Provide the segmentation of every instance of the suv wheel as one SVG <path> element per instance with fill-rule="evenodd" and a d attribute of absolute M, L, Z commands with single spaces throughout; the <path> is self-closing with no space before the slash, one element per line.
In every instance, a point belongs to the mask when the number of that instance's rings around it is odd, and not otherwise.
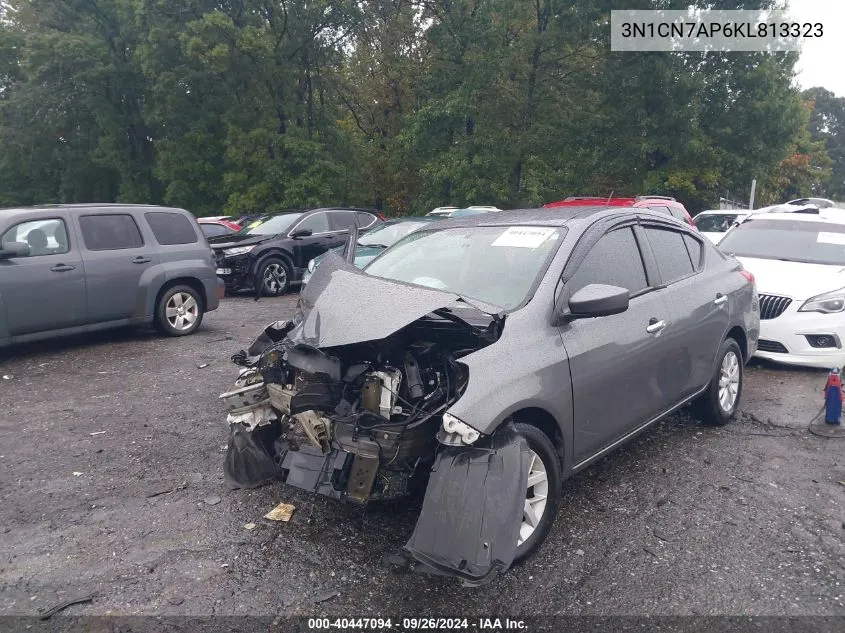
<path fill-rule="evenodd" d="M 180 285 L 171 288 L 163 293 L 157 304 L 155 324 L 162 333 L 169 336 L 183 336 L 193 333 L 201 324 L 204 313 L 203 303 L 197 292 L 189 286 Z"/>
<path fill-rule="evenodd" d="M 284 260 L 277 258 L 269 258 L 263 262 L 260 266 L 258 277 L 261 281 L 261 294 L 265 296 L 278 296 L 284 294 L 289 288 L 292 276 L 292 272 L 287 264 Z"/>
<path fill-rule="evenodd" d="M 714 374 L 707 389 L 694 404 L 694 408 L 697 415 L 705 424 L 717 426 L 724 426 L 734 418 L 739 406 L 743 383 L 743 373 L 744 369 L 742 353 L 738 345 L 734 339 L 728 338 L 720 345 L 719 360 Z"/>
<path fill-rule="evenodd" d="M 515 561 L 525 560 L 535 553 L 546 537 L 556 517 L 561 493 L 561 468 L 559 458 L 552 442 L 546 434 L 536 427 L 528 424 L 518 423 L 514 427 L 527 441 L 531 454 L 529 476 L 522 522 L 520 528 Z"/>

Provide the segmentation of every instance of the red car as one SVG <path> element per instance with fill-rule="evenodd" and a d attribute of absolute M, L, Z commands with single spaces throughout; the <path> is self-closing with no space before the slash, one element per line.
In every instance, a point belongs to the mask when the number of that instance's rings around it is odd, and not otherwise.
<path fill-rule="evenodd" d="M 568 197 L 562 200 L 546 204 L 543 208 L 553 208 L 575 206 L 598 206 L 647 208 L 668 214 L 696 228 L 692 218 L 684 206 L 672 197 L 658 196 L 637 196 L 639 197 L 615 198 L 593 197 Z"/>
<path fill-rule="evenodd" d="M 228 235 L 239 232 L 243 227 L 239 224 L 224 218 L 210 217 L 196 219 L 201 229 L 206 238 Z"/>

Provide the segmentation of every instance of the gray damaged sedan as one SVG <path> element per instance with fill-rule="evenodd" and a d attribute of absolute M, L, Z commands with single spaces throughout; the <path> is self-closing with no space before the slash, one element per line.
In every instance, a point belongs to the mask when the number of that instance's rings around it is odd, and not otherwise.
<path fill-rule="evenodd" d="M 688 226 L 648 209 L 584 207 L 553 210 L 508 212 L 437 223 L 408 235 L 360 271 L 333 253 L 326 257 L 302 294 L 295 319 L 272 324 L 232 360 L 243 366 L 234 391 L 221 395 L 229 410 L 230 438 L 224 473 L 232 487 L 253 487 L 277 479 L 301 489 L 358 504 L 401 498 L 418 490 L 424 494 L 420 518 L 403 552 L 416 569 L 459 577 L 467 584 L 482 584 L 538 550 L 558 513 L 562 481 L 679 407 L 691 402 L 703 422 L 723 426 L 735 416 L 742 392 L 744 363 L 756 351 L 760 309 L 752 276 Z"/>

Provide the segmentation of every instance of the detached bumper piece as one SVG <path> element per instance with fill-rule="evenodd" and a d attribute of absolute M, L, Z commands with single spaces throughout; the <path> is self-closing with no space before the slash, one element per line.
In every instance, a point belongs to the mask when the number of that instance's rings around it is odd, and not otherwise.
<path fill-rule="evenodd" d="M 527 441 L 509 424 L 490 437 L 486 446 L 447 447 L 439 453 L 433 466 L 420 517 L 405 550 L 422 565 L 420 571 L 461 578 L 465 585 L 476 586 L 489 582 L 499 573 L 504 573 L 511 565 L 515 556 L 525 501 L 530 458 Z"/>

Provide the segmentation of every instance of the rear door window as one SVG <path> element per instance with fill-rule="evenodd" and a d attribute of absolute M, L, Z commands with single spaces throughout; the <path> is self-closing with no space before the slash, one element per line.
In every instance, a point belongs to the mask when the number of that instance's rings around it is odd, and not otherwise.
<path fill-rule="evenodd" d="M 648 285 L 645 269 L 640 251 L 632 229 L 628 227 L 611 231 L 602 237 L 589 252 L 567 284 L 571 294 L 590 284 L 601 284 L 627 288 L 632 295 L 645 289 Z"/>
<path fill-rule="evenodd" d="M 178 212 L 145 212 L 145 218 L 150 226 L 157 241 L 161 245 L 175 245 L 197 243 L 198 237 L 190 219 Z"/>
<path fill-rule="evenodd" d="M 118 250 L 143 247 L 144 242 L 134 218 L 128 214 L 104 214 L 102 215 L 86 215 L 79 218 L 83 241 L 87 249 L 93 251 Z"/>
<path fill-rule="evenodd" d="M 294 230 L 311 230 L 313 234 L 326 233 L 330 231 L 328 219 L 326 212 L 317 212 L 305 218 L 296 226 Z"/>
<path fill-rule="evenodd" d="M 356 214 L 352 211 L 333 211 L 329 213 L 330 219 L 330 228 L 334 231 L 349 230 L 356 225 Z"/>
<path fill-rule="evenodd" d="M 647 226 L 643 228 L 650 243 L 661 274 L 662 282 L 667 285 L 694 274 L 694 268 L 682 232 L 668 229 Z"/>
<path fill-rule="evenodd" d="M 69 244 L 66 226 L 62 219 L 54 219 L 38 220 L 20 223 L 7 230 L 0 238 L 0 243 L 4 246 L 9 243 L 16 242 L 27 244 L 30 248 L 29 257 L 56 254 L 64 254 L 69 252 Z"/>

